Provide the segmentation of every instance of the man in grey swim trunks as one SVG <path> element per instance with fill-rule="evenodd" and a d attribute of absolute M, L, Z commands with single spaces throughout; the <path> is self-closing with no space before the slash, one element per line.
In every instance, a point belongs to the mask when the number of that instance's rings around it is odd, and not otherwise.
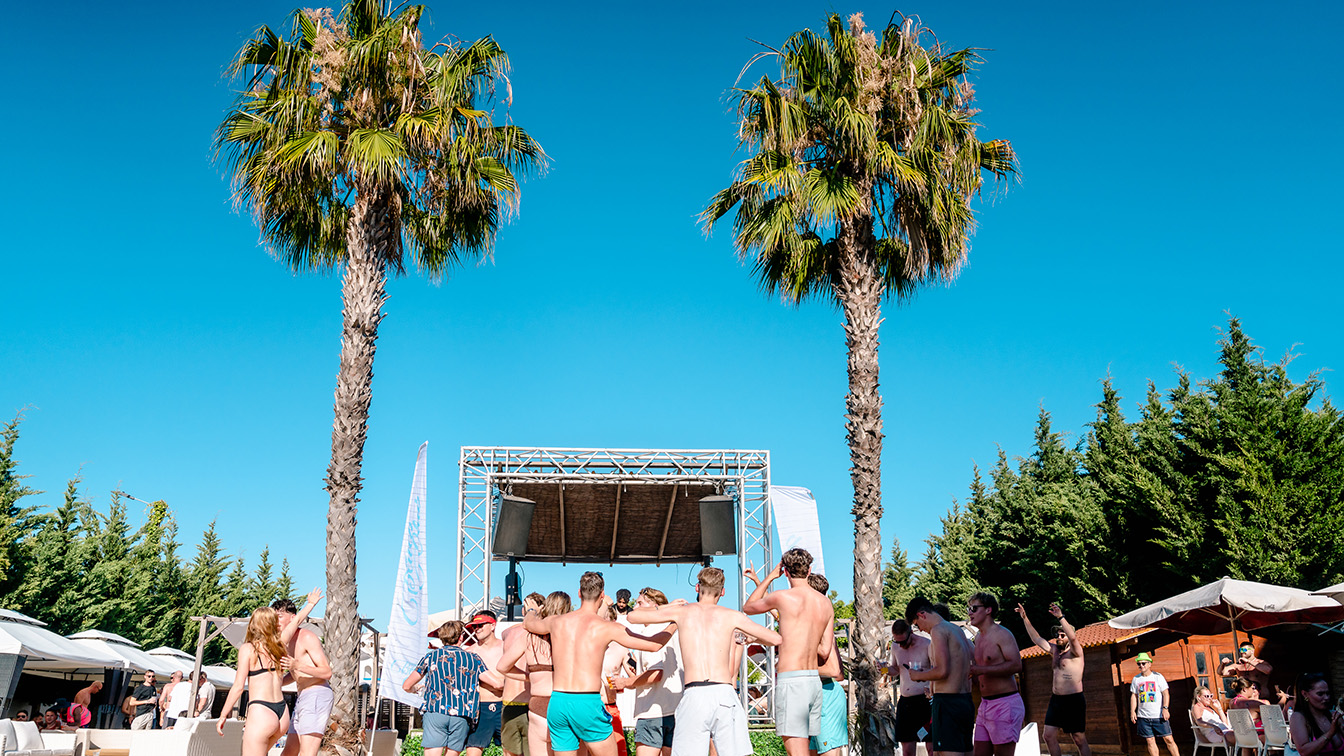
<path fill-rule="evenodd" d="M 332 669 L 318 636 L 310 630 L 300 628 L 289 640 L 285 665 L 288 671 L 287 677 L 295 682 L 298 692 L 294 710 L 291 714 L 289 732 L 282 756 L 316 756 L 329 722 L 333 701 L 333 693 L 329 683 Z M 296 618 L 296 605 L 285 597 L 272 603 L 275 613 L 282 632 Z"/>
<path fill-rule="evenodd" d="M 807 756 L 811 737 L 820 735 L 823 703 L 823 687 L 818 668 L 830 655 L 834 646 L 834 609 L 829 599 L 808 584 L 812 557 L 806 550 L 795 548 L 785 552 L 780 563 L 756 587 L 742 609 L 745 614 L 762 614 L 774 610 L 778 612 L 781 641 L 776 664 L 775 704 L 776 732 L 782 739 L 788 756 Z M 768 586 L 783 575 L 787 576 L 790 588 L 767 594 Z"/>

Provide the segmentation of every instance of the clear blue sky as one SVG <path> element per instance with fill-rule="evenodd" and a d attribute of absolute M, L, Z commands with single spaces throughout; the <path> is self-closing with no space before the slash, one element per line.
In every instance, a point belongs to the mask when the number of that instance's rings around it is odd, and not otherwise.
<path fill-rule="evenodd" d="M 846 384 L 840 314 L 820 303 L 794 309 L 761 296 L 724 232 L 706 240 L 694 218 L 740 160 L 725 93 L 750 55 L 835 10 L 883 24 L 895 8 L 917 14 L 949 45 L 989 48 L 977 81 L 984 138 L 1012 139 L 1023 164 L 1022 182 L 982 204 L 968 267 L 953 287 L 928 289 L 908 307 L 886 309 L 881 356 L 885 404 L 884 541 L 897 537 L 915 554 L 954 498 L 964 497 L 973 464 L 1028 453 L 1039 406 L 1077 439 L 1109 372 L 1132 409 L 1149 378 L 1168 388 L 1175 363 L 1205 378 L 1215 369 L 1217 329 L 1231 311 L 1273 358 L 1299 343 L 1294 375 L 1344 364 L 1336 288 L 1342 276 L 1332 153 L 1341 136 L 1341 6 L 1333 3 L 1018 4 L 982 2 L 844 5 L 794 2 L 583 6 L 549 3 L 431 3 L 426 39 L 494 34 L 513 59 L 514 116 L 553 156 L 550 175 L 525 183 L 521 216 L 500 233 L 495 263 L 459 271 L 438 287 L 414 276 L 393 282 L 379 345 L 358 537 L 361 613 L 385 622 L 416 447 L 430 440 L 431 605 L 450 601 L 457 449 L 464 444 L 771 449 L 776 483 L 812 487 L 823 507 L 824 543 L 834 586 L 851 593 L 848 460 L 841 417 Z M 18 457 L 51 506 L 73 474 L 101 508 L 114 487 L 173 506 L 189 558 L 206 523 L 216 518 L 225 547 L 253 561 L 263 545 L 290 559 L 301 587 L 322 582 L 332 399 L 341 325 L 338 277 L 295 276 L 264 253 L 250 219 L 232 211 L 227 186 L 210 155 L 211 134 L 233 94 L 221 75 L 228 58 L 259 23 L 285 26 L 291 0 L 276 2 L 15 5 L 0 59 L 11 83 L 0 131 L 7 149 L 0 210 L 4 217 L 0 416 L 26 409 Z M 576 571 L 532 566 L 527 589 L 572 588 Z M 622 574 L 614 584 L 686 584 L 684 569 Z"/>

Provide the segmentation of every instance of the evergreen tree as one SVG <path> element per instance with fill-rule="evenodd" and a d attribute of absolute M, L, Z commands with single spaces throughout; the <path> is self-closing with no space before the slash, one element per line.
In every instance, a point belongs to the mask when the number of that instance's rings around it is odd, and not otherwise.
<path fill-rule="evenodd" d="M 272 576 L 273 568 L 270 561 L 269 546 L 265 546 L 259 554 L 257 566 L 250 585 L 250 603 L 253 608 L 271 604 L 276 598 L 276 584 Z"/>
<path fill-rule="evenodd" d="M 26 542 L 36 523 L 35 506 L 23 506 L 22 501 L 27 497 L 41 492 L 28 487 L 22 482 L 30 476 L 17 474 L 18 463 L 14 456 L 14 448 L 19 436 L 19 426 L 22 416 L 17 415 L 0 429 L 0 595 L 6 595 L 19 588 L 23 581 L 28 563 Z"/>
<path fill-rule="evenodd" d="M 295 594 L 293 581 L 291 573 L 290 565 L 287 558 L 282 558 L 280 575 L 275 584 L 275 597 L 278 599 L 293 599 Z"/>
<path fill-rule="evenodd" d="M 909 601 L 914 597 L 915 591 L 914 583 L 915 571 L 909 563 L 907 551 L 900 548 L 899 539 L 893 539 L 890 561 L 884 566 L 882 595 L 884 619 L 890 620 L 902 616 Z"/>

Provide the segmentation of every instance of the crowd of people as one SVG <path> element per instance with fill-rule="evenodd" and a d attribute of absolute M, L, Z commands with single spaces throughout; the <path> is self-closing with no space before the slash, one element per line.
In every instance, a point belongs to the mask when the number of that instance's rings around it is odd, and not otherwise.
<path fill-rule="evenodd" d="M 695 600 L 673 599 L 654 587 L 607 596 L 602 572 L 585 572 L 579 580 L 578 607 L 564 590 L 525 597 L 523 621 L 498 634 L 496 613 L 486 610 L 442 625 L 430 633 L 441 645 L 426 652 L 402 688 L 422 694 L 423 748 L 427 756 L 480 756 L 494 742 L 509 756 L 625 756 L 625 729 L 615 698 L 632 690 L 635 756 L 746 756 L 753 751 L 738 687 L 742 656 L 749 647 L 775 647 L 774 721 L 788 756 L 836 756 L 848 743 L 849 711 L 827 580 L 811 571 L 812 556 L 802 549 L 790 549 L 768 575 L 745 574 L 756 586 L 738 611 L 721 605 L 726 575 L 712 566 L 698 572 Z M 895 732 L 904 756 L 913 756 L 923 740 L 932 756 L 1012 756 L 1023 729 L 1026 709 L 1017 681 L 1023 662 L 1014 636 L 998 622 L 1000 606 L 993 593 L 973 593 L 965 609 L 971 634 L 951 621 L 948 607 L 917 596 L 893 624 L 888 676 L 896 687 Z M 331 668 L 317 635 L 301 626 L 322 596 L 315 588 L 302 609 L 285 599 L 252 612 L 217 732 L 247 690 L 242 756 L 264 756 L 288 732 L 283 756 L 316 756 L 333 707 Z M 1261 697 L 1273 669 L 1247 641 L 1218 671 L 1236 685 L 1227 709 L 1248 709 L 1258 724 L 1264 707 L 1281 707 L 1300 756 L 1344 756 L 1344 726 L 1323 674 L 1302 675 L 1293 695 L 1274 687 L 1275 702 Z M 1041 733 L 1051 756 L 1060 756 L 1062 736 L 1068 736 L 1081 756 L 1092 756 L 1087 739 L 1083 647 L 1058 603 L 1048 608 L 1055 622 L 1049 637 L 1040 635 L 1020 603 L 1016 608 L 1031 643 L 1050 654 L 1053 686 Z M 182 718 L 209 716 L 216 691 L 202 672 L 194 702 L 189 681 L 176 671 L 160 691 L 150 670 L 141 685 L 127 692 L 122 709 L 134 729 L 171 728 Z M 1151 756 L 1158 756 L 1160 739 L 1171 756 L 1178 756 L 1170 725 L 1170 689 L 1147 652 L 1134 657 L 1140 672 L 1130 682 L 1130 718 Z M 1237 741 L 1221 700 L 1205 685 L 1196 690 L 1190 711 L 1192 724 L 1233 747 Z M 103 683 L 95 682 L 41 714 L 42 729 L 67 730 L 88 725 L 90 706 Z M 299 691 L 292 713 L 280 691 L 291 680 Z M 767 613 L 777 621 L 778 632 L 749 618 Z M 787 589 L 770 590 L 778 579 L 787 578 Z"/>
<path fill-rule="evenodd" d="M 497 617 L 492 611 L 477 612 L 468 622 L 451 621 L 434 630 L 443 647 L 429 650 L 402 687 L 424 694 L 422 745 L 427 756 L 478 756 L 494 741 L 510 756 L 617 756 L 625 747 L 625 727 L 615 700 L 621 691 L 634 690 L 633 727 L 636 756 L 704 756 L 713 750 L 720 756 L 746 756 L 753 751 L 737 686 L 741 659 L 748 645 L 776 647 L 776 728 L 790 756 L 834 752 L 848 743 L 848 710 L 833 630 L 834 616 L 823 576 L 811 574 L 812 557 L 803 549 L 791 549 L 746 599 L 740 611 L 719 605 L 726 579 L 722 570 L 708 566 L 698 573 L 695 600 L 671 600 L 656 587 L 608 596 L 601 572 L 587 572 L 580 577 L 577 608 L 568 593 L 531 594 L 523 600 L 524 621 L 496 636 Z M 778 620 L 778 633 L 748 617 L 769 613 Z M 770 591 L 771 583 L 787 577 L 788 588 Z"/>

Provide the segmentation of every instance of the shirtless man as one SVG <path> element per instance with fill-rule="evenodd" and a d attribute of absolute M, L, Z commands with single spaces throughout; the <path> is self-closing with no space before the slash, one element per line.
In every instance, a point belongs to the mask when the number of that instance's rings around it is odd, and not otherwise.
<path fill-rule="evenodd" d="M 821 733 L 809 739 L 809 755 L 814 756 L 839 756 L 839 750 L 848 745 L 848 701 L 843 685 L 844 677 L 838 645 L 834 640 L 830 655 L 820 659 L 819 673 L 823 689 Z M 829 583 L 823 575 L 812 573 L 808 577 L 808 584 L 824 597 L 829 593 Z"/>
<path fill-rule="evenodd" d="M 826 596 L 819 593 L 807 583 L 812 557 L 806 550 L 795 548 L 785 552 L 781 561 L 754 590 L 741 609 L 746 614 L 763 614 L 777 609 L 782 640 L 776 662 L 775 706 L 776 732 L 782 739 L 788 756 L 806 756 L 810 737 L 821 735 L 822 685 L 818 669 L 821 663 L 830 657 L 834 642 L 834 607 Z M 782 575 L 787 575 L 790 588 L 766 594 L 769 585 Z"/>
<path fill-rule="evenodd" d="M 286 647 L 287 656 L 280 662 L 288 671 L 284 681 L 294 681 L 298 691 L 294 710 L 290 718 L 289 733 L 281 756 L 316 756 L 329 723 L 334 694 L 329 683 L 333 671 L 319 638 L 313 631 L 300 627 L 290 638 Z M 272 603 L 282 634 L 296 619 L 296 605 L 286 597 Z M 308 596 L 308 609 L 316 605 L 322 594 L 316 587 Z"/>
<path fill-rule="evenodd" d="M 719 756 L 748 756 L 754 751 L 748 736 L 746 715 L 734 686 L 738 671 L 734 653 L 740 648 L 733 639 L 738 631 L 766 646 L 777 646 L 782 642 L 779 634 L 752 621 L 744 613 L 717 605 L 724 592 L 724 572 L 719 568 L 707 567 L 698 572 L 697 603 L 679 603 L 650 607 L 638 607 L 626 616 L 634 624 L 676 623 L 685 684 L 676 712 L 671 756 L 703 756 L 710 751 L 711 737 Z"/>
<path fill-rule="evenodd" d="M 890 668 L 899 677 L 898 698 L 895 709 L 896 739 L 901 745 L 903 756 L 916 756 L 918 741 L 927 741 L 931 716 L 930 700 L 926 695 L 929 689 L 928 682 L 916 682 L 910 678 L 910 672 L 928 669 L 931 665 L 929 654 L 930 640 L 923 636 L 917 635 L 907 620 L 897 618 L 892 625 L 892 654 Z"/>
<path fill-rule="evenodd" d="M 994 620 L 999 608 L 997 598 L 990 593 L 978 592 L 971 596 L 967 607 L 969 623 L 978 630 L 974 645 L 974 660 L 969 673 L 978 680 L 982 700 L 976 718 L 973 756 L 1013 756 L 1025 718 L 1025 705 L 1018 688 L 1016 676 L 1022 669 L 1020 652 L 1013 634 Z"/>
<path fill-rule="evenodd" d="M 485 749 L 501 734 L 502 716 L 502 686 L 494 687 L 483 684 L 479 688 L 479 704 L 477 720 L 473 724 L 465 743 L 464 756 L 481 756 Z M 487 669 L 497 669 L 503 652 L 503 643 L 495 634 L 497 615 L 489 609 L 476 613 L 464 628 L 473 636 L 475 643 L 466 649 L 481 658 Z"/>
<path fill-rule="evenodd" d="M 500 733 L 501 747 L 507 756 L 529 756 L 528 731 L 528 705 L 530 697 L 529 678 L 525 670 L 517 668 L 516 663 L 525 654 L 528 633 L 519 623 L 505 631 L 501 637 L 503 649 L 499 666 L 496 671 L 504 677 L 502 684 L 502 708 Z M 539 610 L 545 598 L 534 591 L 523 600 L 524 613 Z M 510 669 L 503 669 L 503 656 L 510 656 Z"/>
<path fill-rule="evenodd" d="M 973 657 L 973 651 L 962 630 L 945 619 L 926 598 L 917 597 L 908 603 L 905 613 L 907 621 L 930 635 L 929 668 L 922 670 L 912 670 L 908 661 L 903 664 L 911 681 L 932 683 L 930 747 L 933 753 L 943 756 L 965 756 L 972 751 L 972 733 L 975 715 L 971 696 L 969 671 Z"/>
<path fill-rule="evenodd" d="M 586 572 L 580 579 L 580 607 L 572 612 L 540 618 L 530 613 L 523 624 L 530 633 L 550 636 L 553 668 L 553 689 L 546 716 L 552 748 L 557 755 L 572 756 L 578 752 L 580 743 L 587 743 L 592 756 L 616 756 L 617 744 L 610 717 L 604 707 L 600 691 L 606 683 L 602 678 L 602 659 L 612 641 L 630 649 L 652 651 L 662 647 L 673 635 L 668 629 L 649 637 L 641 636 L 606 618 L 606 609 L 610 602 L 604 591 L 604 580 L 599 572 Z"/>
<path fill-rule="evenodd" d="M 1053 641 L 1048 641 L 1037 633 L 1021 604 L 1016 607 L 1028 636 L 1034 645 L 1050 653 L 1052 662 L 1052 693 L 1044 720 L 1043 737 L 1051 756 L 1060 756 L 1059 735 L 1061 731 L 1070 735 L 1079 751 L 1079 756 L 1091 756 L 1090 747 L 1085 736 L 1086 708 L 1083 689 L 1084 653 L 1073 627 L 1064 617 L 1058 603 L 1051 603 L 1049 613 L 1057 619 Z"/>

